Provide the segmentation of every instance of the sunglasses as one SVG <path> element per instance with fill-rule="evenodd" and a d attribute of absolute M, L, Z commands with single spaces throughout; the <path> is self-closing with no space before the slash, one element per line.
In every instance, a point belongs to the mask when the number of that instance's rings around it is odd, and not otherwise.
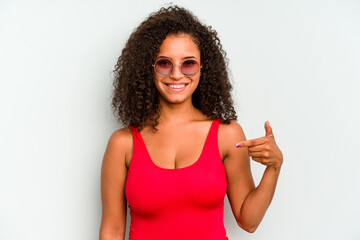
<path fill-rule="evenodd" d="M 153 64 L 154 69 L 157 74 L 161 76 L 168 76 L 172 74 L 175 65 L 179 65 L 180 72 L 185 76 L 190 77 L 195 75 L 199 72 L 202 67 L 197 60 L 193 59 L 187 59 L 183 60 L 180 64 L 174 64 L 170 59 L 166 58 L 160 58 L 156 60 L 155 64 Z"/>

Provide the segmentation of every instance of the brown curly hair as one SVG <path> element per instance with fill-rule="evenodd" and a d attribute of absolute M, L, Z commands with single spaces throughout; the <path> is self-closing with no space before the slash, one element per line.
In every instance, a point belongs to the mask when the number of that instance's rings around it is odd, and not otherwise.
<path fill-rule="evenodd" d="M 216 31 L 209 26 L 203 25 L 192 13 L 185 9 L 176 5 L 162 8 L 158 11 L 150 14 L 133 32 L 127 42 L 115 66 L 114 75 L 112 102 L 112 107 L 115 114 L 117 112 L 119 120 L 126 126 L 131 125 L 141 129 L 147 125 L 151 125 L 155 131 L 160 115 L 159 96 L 154 81 L 154 70 L 152 65 L 156 59 L 161 44 L 168 35 L 175 34 L 189 34 L 193 39 L 200 51 L 202 63 L 202 69 L 199 84 L 192 97 L 192 104 L 211 120 L 220 117 L 224 123 L 228 123 L 232 120 L 237 119 L 230 93 L 232 89 L 227 70 L 227 61 L 226 54 L 222 47 Z"/>

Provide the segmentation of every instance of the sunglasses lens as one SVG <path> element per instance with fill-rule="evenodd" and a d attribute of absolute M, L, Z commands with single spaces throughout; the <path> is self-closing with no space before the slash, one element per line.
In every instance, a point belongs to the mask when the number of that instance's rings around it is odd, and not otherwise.
<path fill-rule="evenodd" d="M 181 71 L 184 75 L 189 76 L 193 76 L 198 73 L 200 67 L 199 66 L 198 62 L 194 60 L 189 59 L 184 61 L 181 66 Z"/>
<path fill-rule="evenodd" d="M 172 71 L 173 67 L 173 66 L 172 62 L 168 59 L 158 59 L 155 64 L 155 70 L 159 75 L 166 76 L 170 75 Z"/>

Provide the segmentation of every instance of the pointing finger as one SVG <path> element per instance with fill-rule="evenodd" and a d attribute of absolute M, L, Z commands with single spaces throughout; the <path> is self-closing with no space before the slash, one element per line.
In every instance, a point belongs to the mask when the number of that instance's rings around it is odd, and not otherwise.
<path fill-rule="evenodd" d="M 259 145 L 266 143 L 267 139 L 266 137 L 262 137 L 260 138 L 244 141 L 242 141 L 236 144 L 236 146 L 237 148 L 242 147 L 249 147 Z"/>

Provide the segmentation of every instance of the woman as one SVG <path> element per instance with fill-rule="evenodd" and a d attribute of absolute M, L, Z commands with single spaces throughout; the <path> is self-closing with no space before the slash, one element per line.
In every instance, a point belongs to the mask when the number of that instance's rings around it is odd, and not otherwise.
<path fill-rule="evenodd" d="M 130 240 L 191 239 L 222 240 L 227 238 L 223 222 L 224 195 L 227 194 L 235 218 L 239 226 L 249 232 L 254 232 L 265 214 L 273 196 L 283 159 L 282 154 L 275 142 L 269 122 L 265 123 L 266 136 L 247 141 L 240 125 L 234 121 L 236 117 L 230 94 L 231 87 L 226 69 L 225 54 L 215 31 L 203 25 L 188 10 L 175 6 L 161 9 L 152 14 L 133 32 L 121 54 L 115 69 L 114 95 L 112 104 L 125 128 L 115 131 L 109 139 L 102 166 L 102 192 L 103 216 L 100 231 L 100 240 L 112 240 L 125 239 L 126 207 L 128 202 L 131 216 Z M 251 173 L 249 157 L 267 167 L 259 185 L 255 188 Z"/>

